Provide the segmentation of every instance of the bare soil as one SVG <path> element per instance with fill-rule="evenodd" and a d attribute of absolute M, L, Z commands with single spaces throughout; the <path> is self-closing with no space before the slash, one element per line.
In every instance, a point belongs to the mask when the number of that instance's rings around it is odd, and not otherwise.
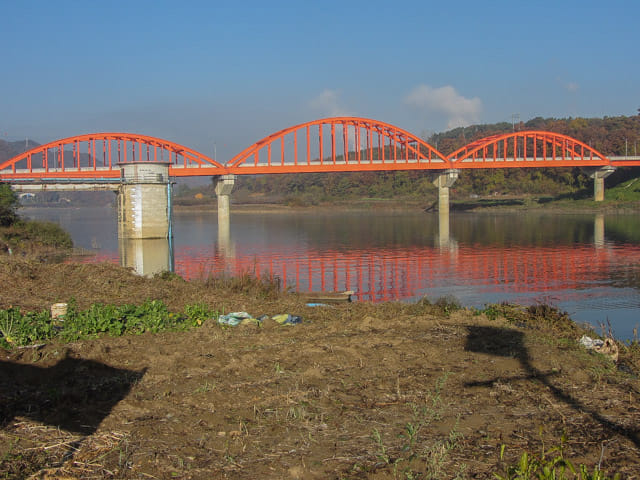
<path fill-rule="evenodd" d="M 114 265 L 50 264 L 1 256 L 0 261 L 0 307 L 19 306 L 29 311 L 49 308 L 52 303 L 75 298 L 81 309 L 93 303 L 139 303 L 148 298 L 162 300 L 176 311 L 191 303 L 205 302 L 222 312 L 246 310 L 254 315 L 291 313 L 303 316 L 303 323 L 285 327 L 268 320 L 261 326 L 220 327 L 214 319 L 191 331 L 91 339 L 70 344 L 53 343 L 35 348 L 0 350 L 0 478 L 78 479 L 83 478 L 167 479 L 460 478 L 491 478 L 526 452 L 537 455 L 560 443 L 566 433 L 565 456 L 576 464 L 599 465 L 610 475 L 619 471 L 623 478 L 640 478 L 640 387 L 637 349 L 622 346 L 618 365 L 605 356 L 586 351 L 576 343 L 583 331 L 549 310 L 521 313 L 516 322 L 447 306 L 353 303 L 311 308 L 295 295 L 270 296 L 255 290 L 212 289 L 204 282 L 185 282 L 179 279 L 144 279 Z M 501 446 L 506 444 L 503 462 L 499 459 Z"/>

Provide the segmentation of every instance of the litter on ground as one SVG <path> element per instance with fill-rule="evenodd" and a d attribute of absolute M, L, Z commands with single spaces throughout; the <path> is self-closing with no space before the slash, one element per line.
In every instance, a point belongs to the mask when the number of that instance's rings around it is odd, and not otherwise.
<path fill-rule="evenodd" d="M 232 326 L 243 325 L 261 325 L 266 320 L 270 318 L 268 315 L 262 315 L 257 318 L 252 317 L 248 312 L 234 312 L 224 315 L 220 315 L 217 320 L 219 324 Z M 293 325 L 302 323 L 302 317 L 296 315 L 286 314 L 278 314 L 271 317 L 275 322 L 281 325 Z"/>
<path fill-rule="evenodd" d="M 586 335 L 584 335 L 580 338 L 579 343 L 589 350 L 593 350 L 597 352 L 608 356 L 613 362 L 617 363 L 619 358 L 619 351 L 618 347 L 613 339 L 609 338 L 605 338 L 605 340 L 597 339 L 593 339 Z"/>

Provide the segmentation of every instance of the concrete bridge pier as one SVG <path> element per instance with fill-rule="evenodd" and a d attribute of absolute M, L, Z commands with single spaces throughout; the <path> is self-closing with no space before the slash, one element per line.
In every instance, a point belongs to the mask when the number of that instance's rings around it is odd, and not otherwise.
<path fill-rule="evenodd" d="M 217 196 L 218 212 L 218 243 L 219 247 L 223 252 L 231 254 L 230 227 L 230 195 L 233 189 L 235 182 L 235 175 L 222 175 L 218 180 L 215 188 L 215 192 Z"/>
<path fill-rule="evenodd" d="M 615 167 L 608 166 L 604 166 L 596 169 L 589 170 L 589 175 L 594 181 L 594 200 L 599 202 L 604 200 L 604 194 L 605 188 L 604 181 L 609 175 L 615 171 Z"/>
<path fill-rule="evenodd" d="M 449 188 L 454 184 L 457 179 L 460 171 L 456 169 L 449 169 L 436 173 L 433 183 L 438 189 L 438 210 L 440 215 L 449 214 Z"/>
<path fill-rule="evenodd" d="M 118 237 L 125 239 L 166 239 L 172 237 L 172 231 L 171 182 L 169 178 L 169 163 L 134 162 L 121 165 L 121 182 L 117 190 L 118 200 Z"/>

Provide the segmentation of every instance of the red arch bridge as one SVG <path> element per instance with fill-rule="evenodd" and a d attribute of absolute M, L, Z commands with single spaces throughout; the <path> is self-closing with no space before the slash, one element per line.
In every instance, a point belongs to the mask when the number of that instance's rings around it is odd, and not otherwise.
<path fill-rule="evenodd" d="M 470 143 L 447 155 L 408 131 L 379 121 L 355 117 L 335 117 L 308 122 L 281 130 L 258 141 L 223 164 L 203 154 L 173 142 L 149 136 L 125 133 L 99 133 L 78 135 L 37 146 L 0 164 L 0 180 L 14 183 L 23 180 L 81 180 L 120 179 L 122 165 L 139 162 L 168 163 L 170 177 L 287 173 L 362 171 L 475 169 L 480 168 L 581 167 L 594 168 L 640 165 L 640 157 L 608 157 L 585 143 L 565 135 L 543 131 L 520 131 L 490 136 Z"/>
<path fill-rule="evenodd" d="M 604 199 L 604 179 L 618 166 L 640 166 L 640 157 L 608 157 L 585 143 L 565 135 L 543 131 L 521 131 L 495 135 L 474 141 L 447 155 L 410 132 L 380 121 L 355 117 L 337 117 L 312 121 L 281 130 L 254 143 L 225 163 L 221 163 L 188 147 L 154 137 L 124 133 L 99 133 L 74 136 L 38 146 L 0 164 L 0 181 L 10 182 L 16 189 L 87 189 L 110 188 L 119 190 L 119 217 L 123 226 L 119 233 L 126 237 L 149 238 L 170 234 L 170 213 L 170 179 L 176 177 L 199 176 L 221 176 L 217 188 L 220 222 L 228 221 L 229 196 L 233 187 L 235 175 L 281 173 L 414 170 L 430 170 L 434 172 L 441 212 L 448 212 L 448 191 L 462 169 L 488 168 L 581 167 L 588 169 L 594 180 L 595 200 Z M 157 186 L 164 185 L 168 195 Z"/>

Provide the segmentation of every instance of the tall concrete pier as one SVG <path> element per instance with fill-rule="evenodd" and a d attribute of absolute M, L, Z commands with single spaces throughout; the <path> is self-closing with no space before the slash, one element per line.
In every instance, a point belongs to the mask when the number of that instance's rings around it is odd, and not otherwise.
<path fill-rule="evenodd" d="M 594 181 L 594 201 L 603 201 L 605 188 L 604 180 L 610 175 L 614 172 L 615 168 L 610 166 L 606 166 L 589 171 L 589 175 Z"/>
<path fill-rule="evenodd" d="M 218 244 L 222 251 L 229 255 L 232 249 L 230 239 L 230 196 L 235 183 L 235 175 L 224 175 L 219 178 L 215 188 L 215 192 L 217 196 L 218 212 Z"/>
<path fill-rule="evenodd" d="M 438 189 L 438 210 L 440 215 L 449 214 L 449 188 L 454 184 L 458 177 L 459 173 L 458 169 L 449 169 L 436 173 L 435 180 L 434 178 L 433 183 Z"/>
<path fill-rule="evenodd" d="M 118 189 L 118 238 L 139 239 L 168 238 L 172 236 L 171 227 L 171 183 L 169 177 L 169 163 L 134 162 L 121 165 L 121 183 Z"/>

